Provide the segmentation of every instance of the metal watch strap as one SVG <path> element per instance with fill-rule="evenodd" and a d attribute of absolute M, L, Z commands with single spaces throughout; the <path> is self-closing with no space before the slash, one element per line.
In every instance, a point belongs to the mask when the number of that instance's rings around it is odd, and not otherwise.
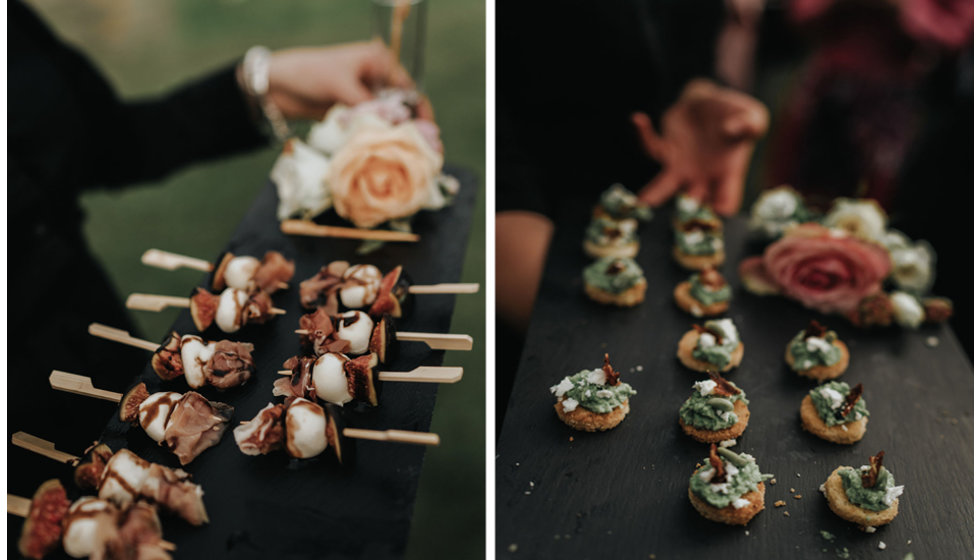
<path fill-rule="evenodd" d="M 246 52 L 241 65 L 242 75 L 242 85 L 247 93 L 257 104 L 276 138 L 283 142 L 291 136 L 291 131 L 285 117 L 279 109 L 268 97 L 271 52 L 265 46 L 254 46 Z"/>

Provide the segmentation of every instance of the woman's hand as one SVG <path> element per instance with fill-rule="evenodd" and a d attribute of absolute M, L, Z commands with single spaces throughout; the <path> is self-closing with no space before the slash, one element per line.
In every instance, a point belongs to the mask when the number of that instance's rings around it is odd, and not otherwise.
<path fill-rule="evenodd" d="M 405 70 L 395 61 L 391 52 L 379 41 L 375 41 L 324 47 L 297 48 L 274 52 L 270 57 L 269 86 L 268 97 L 288 119 L 322 119 L 328 109 L 336 103 L 352 105 L 372 99 L 374 90 L 386 87 L 410 88 L 414 85 Z"/>
<path fill-rule="evenodd" d="M 721 215 L 732 215 L 739 209 L 743 197 L 745 176 L 755 143 L 768 129 L 769 113 L 764 105 L 748 95 L 716 85 L 704 79 L 695 79 L 687 84 L 678 100 L 663 115 L 663 135 L 658 135 L 646 113 L 634 113 L 632 117 L 644 148 L 649 155 L 663 164 L 663 170 L 639 191 L 640 199 L 652 205 L 660 205 L 680 190 L 686 190 L 688 195 L 713 207 Z"/>

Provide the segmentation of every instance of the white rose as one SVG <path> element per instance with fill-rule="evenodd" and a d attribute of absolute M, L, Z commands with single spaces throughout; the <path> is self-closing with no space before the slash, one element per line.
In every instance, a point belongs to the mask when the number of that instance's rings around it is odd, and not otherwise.
<path fill-rule="evenodd" d="M 830 212 L 824 217 L 824 225 L 831 228 L 841 229 L 858 238 L 873 241 L 878 239 L 884 234 L 887 221 L 887 216 L 876 201 L 869 199 L 856 199 L 838 198 L 834 202 Z"/>
<path fill-rule="evenodd" d="M 895 229 L 889 229 L 880 236 L 877 241 L 891 252 L 895 250 L 907 247 L 911 245 L 911 240 L 903 233 Z"/>
<path fill-rule="evenodd" d="M 345 144 L 350 132 L 351 108 L 343 105 L 337 104 L 329 110 L 322 121 L 315 124 L 311 127 L 308 137 L 308 141 L 310 146 L 326 154 L 333 154 Z"/>
<path fill-rule="evenodd" d="M 749 226 L 752 231 L 763 233 L 768 238 L 778 238 L 789 226 L 797 225 L 797 221 L 793 217 L 801 203 L 800 195 L 788 185 L 768 190 L 761 194 L 752 207 Z"/>
<path fill-rule="evenodd" d="M 308 218 L 319 214 L 331 207 L 331 195 L 324 181 L 330 166 L 329 159 L 296 138 L 286 141 L 282 152 L 271 170 L 270 177 L 276 186 L 279 198 L 278 217 L 280 221 L 296 215 Z"/>
<path fill-rule="evenodd" d="M 903 292 L 894 292 L 889 296 L 894 310 L 894 319 L 896 323 L 904 327 L 911 328 L 918 328 L 925 318 L 925 311 L 917 299 L 911 295 Z"/>
<path fill-rule="evenodd" d="M 892 278 L 896 285 L 903 290 L 917 294 L 927 293 L 933 282 L 934 274 L 935 254 L 931 246 L 925 241 L 919 241 L 914 245 L 898 248 L 890 252 L 892 263 Z"/>

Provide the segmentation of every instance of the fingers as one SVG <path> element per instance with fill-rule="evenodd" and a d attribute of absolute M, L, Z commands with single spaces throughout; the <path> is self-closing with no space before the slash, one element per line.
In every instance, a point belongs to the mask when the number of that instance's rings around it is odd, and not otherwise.
<path fill-rule="evenodd" d="M 738 111 L 725 117 L 722 123 L 722 132 L 725 138 L 734 141 L 755 140 L 762 136 L 768 129 L 769 123 L 769 111 L 763 104 L 747 96 L 737 101 L 741 106 Z"/>
<path fill-rule="evenodd" d="M 710 191 L 708 183 L 702 180 L 690 182 L 685 190 L 685 194 L 689 197 L 694 199 L 701 203 L 709 199 Z"/>
<path fill-rule="evenodd" d="M 407 72 L 394 57 L 393 53 L 379 40 L 375 40 L 368 43 L 363 43 L 359 63 L 361 77 L 371 88 L 387 86 L 408 89 L 414 87 L 413 81 Z"/>
<path fill-rule="evenodd" d="M 642 112 L 635 112 L 630 116 L 638 135 L 641 145 L 650 157 L 659 161 L 663 161 L 665 156 L 665 150 L 664 141 L 656 132 L 648 115 Z"/>
<path fill-rule="evenodd" d="M 735 171 L 720 180 L 713 194 L 712 207 L 719 215 L 728 216 L 734 215 L 739 209 L 741 205 L 744 193 L 744 172 Z"/>
<path fill-rule="evenodd" d="M 673 174 L 669 169 L 665 169 L 655 177 L 637 193 L 638 198 L 645 203 L 654 206 L 658 206 L 664 203 L 676 193 L 680 187 L 681 183 L 680 178 Z"/>

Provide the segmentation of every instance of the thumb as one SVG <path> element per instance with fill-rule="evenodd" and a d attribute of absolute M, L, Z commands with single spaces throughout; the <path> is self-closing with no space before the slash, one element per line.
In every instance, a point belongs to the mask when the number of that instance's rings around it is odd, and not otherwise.
<path fill-rule="evenodd" d="M 637 132 L 641 145 L 650 157 L 659 161 L 663 161 L 665 154 L 664 141 L 656 132 L 648 115 L 642 112 L 635 112 L 631 114 L 631 119 Z"/>
<path fill-rule="evenodd" d="M 338 84 L 336 94 L 339 103 L 351 106 L 373 99 L 374 96 L 367 86 L 359 80 L 353 79 L 346 80 Z"/>
<path fill-rule="evenodd" d="M 638 198 L 642 201 L 653 206 L 659 206 L 673 196 L 680 186 L 680 179 L 669 169 L 664 169 L 637 193 Z"/>

